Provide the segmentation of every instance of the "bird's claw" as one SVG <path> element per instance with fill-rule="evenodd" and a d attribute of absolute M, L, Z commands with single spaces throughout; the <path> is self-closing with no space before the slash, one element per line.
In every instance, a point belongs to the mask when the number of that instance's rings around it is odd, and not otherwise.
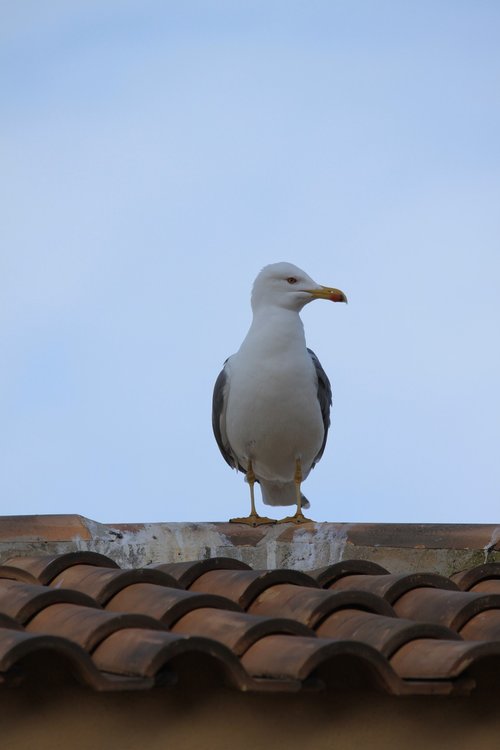
<path fill-rule="evenodd" d="M 228 519 L 230 523 L 243 524 L 255 527 L 260 525 L 273 524 L 278 522 L 274 519 L 257 515 L 251 515 L 247 517 L 235 518 Z"/>
<path fill-rule="evenodd" d="M 293 515 L 294 516 L 289 516 L 279 520 L 277 523 L 293 523 L 297 525 L 308 523 L 315 523 L 315 520 L 305 517 L 301 512 Z"/>

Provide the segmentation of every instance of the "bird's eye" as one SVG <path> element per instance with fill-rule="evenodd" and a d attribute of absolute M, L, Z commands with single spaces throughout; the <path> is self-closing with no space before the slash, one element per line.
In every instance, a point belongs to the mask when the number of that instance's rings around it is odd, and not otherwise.
<path fill-rule="evenodd" d="M 297 283 L 297 278 L 293 277 L 290 277 L 286 279 L 289 284 L 293 284 Z"/>

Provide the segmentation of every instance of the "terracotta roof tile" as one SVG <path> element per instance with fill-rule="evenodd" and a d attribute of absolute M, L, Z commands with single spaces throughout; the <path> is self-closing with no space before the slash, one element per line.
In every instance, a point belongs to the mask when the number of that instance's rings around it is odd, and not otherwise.
<path fill-rule="evenodd" d="M 500 642 L 433 641 L 430 642 L 426 639 L 412 641 L 401 648 L 391 659 L 391 664 L 401 678 L 417 680 L 425 679 L 432 680 L 446 679 L 451 680 L 462 675 L 466 669 L 479 660 L 489 656 L 500 656 Z"/>
<path fill-rule="evenodd" d="M 309 575 L 315 579 L 320 586 L 327 588 L 337 580 L 346 576 L 353 575 L 379 575 L 390 574 L 385 568 L 378 564 L 371 561 L 354 559 L 341 561 L 309 572 Z"/>
<path fill-rule="evenodd" d="M 195 580 L 190 586 L 191 591 L 218 593 L 240 604 L 245 610 L 259 594 L 274 585 L 278 584 L 317 588 L 319 586 L 314 579 L 304 573 L 298 571 L 279 569 L 267 571 L 249 570 L 215 570 L 205 573 Z"/>
<path fill-rule="evenodd" d="M 170 665 L 173 660 L 187 654 L 197 653 L 212 657 L 223 668 L 229 683 L 242 689 L 247 689 L 250 681 L 238 658 L 227 648 L 213 640 L 192 636 L 186 636 L 146 629 L 128 629 L 115 632 L 97 647 L 93 655 L 93 661 L 100 670 L 119 675 L 153 678 L 159 684 L 175 682 L 175 672 Z"/>
<path fill-rule="evenodd" d="M 149 569 L 126 570 L 98 567 L 91 565 L 75 565 L 65 570 L 54 578 L 50 583 L 50 587 L 68 587 L 87 594 L 93 598 L 100 604 L 104 604 L 121 590 L 134 583 L 147 583 L 174 588 L 178 588 L 179 585 L 173 577 L 159 570 Z"/>
<path fill-rule="evenodd" d="M 316 631 L 319 637 L 346 638 L 367 643 L 377 649 L 388 658 L 406 643 L 421 638 L 427 638 L 457 640 L 461 637 L 449 628 L 429 623 L 420 623 L 400 618 L 381 615 L 353 609 L 342 609 L 335 612 L 322 622 Z"/>
<path fill-rule="evenodd" d="M 357 607 L 359 609 L 389 616 L 394 614 L 390 605 L 383 599 L 365 591 L 345 591 L 339 592 L 308 588 L 289 584 L 278 584 L 268 588 L 257 597 L 248 610 L 254 614 L 273 616 L 280 615 L 293 618 L 310 627 L 316 627 L 333 612 L 341 609 Z"/>
<path fill-rule="evenodd" d="M 500 594 L 500 579 L 488 578 L 489 579 L 482 580 L 477 583 L 468 590 L 472 592 L 489 593 L 493 593 Z"/>
<path fill-rule="evenodd" d="M 158 564 L 150 567 L 161 570 L 173 576 L 179 583 L 183 587 L 188 588 L 197 579 L 203 574 L 213 570 L 251 570 L 250 566 L 236 559 L 225 557 L 214 557 L 201 560 L 183 562 Z"/>
<path fill-rule="evenodd" d="M 500 580 L 500 564 L 497 562 L 491 562 L 482 564 L 467 570 L 464 570 L 452 576 L 452 580 L 463 590 L 470 590 L 481 582 L 489 580 L 489 581 Z"/>
<path fill-rule="evenodd" d="M 27 556 L 10 558 L 5 561 L 7 565 L 12 563 L 13 568 L 19 569 L 38 581 L 43 584 L 49 583 L 58 575 L 69 568 L 75 565 L 82 565 L 97 566 L 116 569 L 120 567 L 112 560 L 104 555 L 93 552 L 85 551 L 80 551 L 56 555 L 36 556 Z"/>
<path fill-rule="evenodd" d="M 148 682 L 141 680 L 106 675 L 101 672 L 87 653 L 72 640 L 51 635 L 33 635 L 24 631 L 10 630 L 0 630 L 0 674 L 5 684 L 19 685 L 23 678 L 23 663 L 27 657 L 42 652 L 49 652 L 53 661 L 59 659 L 69 666 L 72 673 L 77 680 L 91 688 L 98 690 L 146 689 L 152 686 L 152 681 Z"/>
<path fill-rule="evenodd" d="M 239 690 L 297 691 L 311 687 L 327 689 L 352 684 L 373 685 L 394 695 L 469 692 L 481 678 L 478 665 L 500 660 L 500 566 L 482 565 L 450 578 L 428 573 L 392 574 L 377 564 L 360 560 L 344 561 L 308 573 L 284 569 L 256 570 L 229 557 L 128 569 L 119 568 L 111 559 L 93 552 L 11 558 L 0 569 L 0 682 L 13 686 L 30 673 L 24 668 L 31 655 L 46 652 L 67 664 L 74 677 L 95 690 L 149 689 L 159 684 L 174 684 L 184 665 L 194 659 L 210 664 L 214 675 Z"/>
<path fill-rule="evenodd" d="M 458 587 L 449 579 L 442 576 L 430 573 L 412 573 L 414 574 L 382 575 L 347 575 L 331 583 L 329 588 L 336 591 L 349 589 L 368 591 L 381 597 L 392 603 L 399 599 L 402 595 L 411 590 L 420 587 L 449 589 L 457 591 Z"/>
<path fill-rule="evenodd" d="M 242 659 L 243 665 L 252 676 L 289 678 L 302 682 L 309 680 L 318 668 L 321 668 L 322 682 L 328 682 L 329 675 L 334 674 L 339 661 L 348 659 L 352 665 L 360 661 L 368 668 L 375 682 L 383 686 L 390 692 L 398 692 L 400 686 L 397 677 L 384 657 L 372 647 L 358 642 L 318 638 L 314 639 L 301 637 L 291 638 L 281 635 L 272 635 L 261 639 L 245 653 Z"/>
<path fill-rule="evenodd" d="M 182 589 L 172 588 L 149 583 L 137 583 L 125 587 L 109 600 L 105 607 L 110 611 L 143 613 L 151 615 L 170 627 L 182 617 L 196 609 L 206 608 L 241 611 L 240 606 L 231 600 L 216 594 L 208 594 L 196 593 Z"/>
<path fill-rule="evenodd" d="M 0 582 L 0 612 L 13 618 L 23 625 L 42 609 L 52 604 L 66 602 L 91 607 L 99 606 L 93 599 L 76 590 L 70 589 L 52 589 L 36 584 L 27 584 L 3 578 Z"/>
<path fill-rule="evenodd" d="M 92 652 L 98 644 L 115 631 L 127 628 L 146 628 L 154 630 L 164 629 L 161 623 L 154 618 L 144 615 L 129 613 L 113 613 L 73 604 L 53 604 L 44 609 L 32 618 L 26 626 L 26 631 L 32 633 L 45 634 L 49 633 L 67 638 L 77 643 L 88 652 Z"/>
<path fill-rule="evenodd" d="M 7 565 L 0 565 L 0 579 L 9 579 L 16 580 L 21 582 L 30 583 L 37 583 L 37 579 L 27 571 L 24 570 L 18 567 Z"/>
<path fill-rule="evenodd" d="M 399 616 L 417 620 L 423 622 L 430 622 L 446 626 L 458 631 L 476 614 L 488 609 L 500 609 L 500 594 L 486 594 L 456 591 L 450 591 L 428 588 L 416 588 L 403 595 L 394 605 L 394 609 Z"/>
<path fill-rule="evenodd" d="M 246 652 L 250 646 L 265 636 L 273 634 L 279 634 L 300 635 L 308 637 L 314 637 L 316 633 L 295 620 L 275 617 L 261 617 L 244 613 L 202 608 L 193 611 L 186 615 L 172 627 L 172 631 L 178 633 L 198 635 L 211 638 L 225 644 L 236 654 L 240 656 Z"/>
<path fill-rule="evenodd" d="M 500 641 L 500 609 L 488 609 L 473 616 L 459 631 L 462 638 L 468 640 L 496 640 Z"/>

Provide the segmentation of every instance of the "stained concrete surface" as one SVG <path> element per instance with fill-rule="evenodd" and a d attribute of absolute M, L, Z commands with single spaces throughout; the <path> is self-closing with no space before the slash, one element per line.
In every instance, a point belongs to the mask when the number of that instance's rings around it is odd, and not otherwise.
<path fill-rule="evenodd" d="M 500 526 L 491 525 L 379 524 L 313 523 L 298 527 L 292 524 L 251 527 L 224 522 L 170 523 L 102 524 L 78 515 L 0 516 L 0 563 L 12 556 L 57 553 L 82 550 L 97 551 L 110 557 L 123 567 L 137 567 L 166 562 L 186 561 L 221 556 L 236 558 L 257 569 L 289 568 L 307 571 L 347 559 L 363 559 L 377 562 L 391 572 L 431 571 L 447 576 L 482 563 L 500 561 Z"/>

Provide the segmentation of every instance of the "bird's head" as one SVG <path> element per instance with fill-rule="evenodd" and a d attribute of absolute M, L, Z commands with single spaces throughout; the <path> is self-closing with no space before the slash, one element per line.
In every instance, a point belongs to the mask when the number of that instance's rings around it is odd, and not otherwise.
<path fill-rule="evenodd" d="M 303 307 L 314 299 L 325 299 L 335 302 L 347 302 L 347 296 L 339 289 L 319 285 L 311 277 L 298 267 L 288 262 L 278 262 L 264 267 L 258 275 L 254 283 L 252 293 L 252 306 L 253 310 L 266 306 L 275 306 L 300 312 Z"/>

